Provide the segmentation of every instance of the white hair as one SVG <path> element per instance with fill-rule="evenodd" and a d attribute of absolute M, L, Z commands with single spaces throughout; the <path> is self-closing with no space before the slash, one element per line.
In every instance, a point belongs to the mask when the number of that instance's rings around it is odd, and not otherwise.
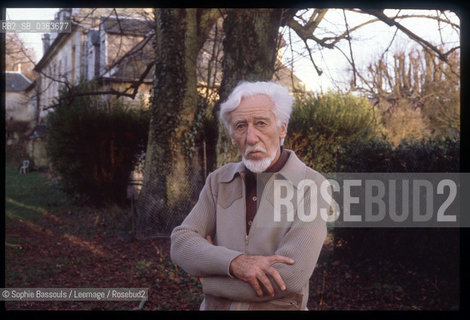
<path fill-rule="evenodd" d="M 251 97 L 256 95 L 263 94 L 270 98 L 274 105 L 273 110 L 272 110 L 277 120 L 277 123 L 280 128 L 284 123 L 286 126 L 286 130 L 288 124 L 294 100 L 288 89 L 288 88 L 274 82 L 253 82 L 241 81 L 234 89 L 225 102 L 222 103 L 220 109 L 220 117 L 231 135 L 232 132 L 230 124 L 230 113 L 238 107 L 243 98 Z M 281 146 L 285 140 L 281 139 Z"/>

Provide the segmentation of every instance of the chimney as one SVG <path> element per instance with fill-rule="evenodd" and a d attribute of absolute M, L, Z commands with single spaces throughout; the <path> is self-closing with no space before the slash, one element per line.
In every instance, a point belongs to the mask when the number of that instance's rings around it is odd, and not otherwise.
<path fill-rule="evenodd" d="M 45 33 L 42 38 L 43 44 L 43 56 L 46 53 L 50 46 L 50 34 Z"/>
<path fill-rule="evenodd" d="M 55 20 L 66 20 L 71 18 L 71 16 L 72 8 L 60 8 L 60 10 L 56 13 L 55 18 Z"/>

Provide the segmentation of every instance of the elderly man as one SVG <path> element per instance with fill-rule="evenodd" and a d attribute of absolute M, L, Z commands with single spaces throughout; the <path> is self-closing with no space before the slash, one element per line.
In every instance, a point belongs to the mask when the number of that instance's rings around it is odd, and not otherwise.
<path fill-rule="evenodd" d="M 233 91 L 226 101 L 221 105 L 220 116 L 228 130 L 233 144 L 237 146 L 242 156 L 242 162 L 226 164 L 210 174 L 195 206 L 180 226 L 174 229 L 171 236 L 171 259 L 190 274 L 201 277 L 205 297 L 200 310 L 306 310 L 309 290 L 309 281 L 319 256 L 326 234 L 326 223 L 318 213 L 314 219 L 300 219 L 297 213 L 302 205 L 303 218 L 312 204 L 316 209 L 329 207 L 329 203 L 321 197 L 312 197 L 313 193 L 308 188 L 296 189 L 301 181 L 313 181 L 318 187 L 326 181 L 319 173 L 303 164 L 293 151 L 282 148 L 293 103 L 293 99 L 287 88 L 272 82 L 242 82 Z M 293 212 L 289 212 L 289 205 L 280 206 L 278 202 L 282 192 L 275 193 L 279 186 L 275 181 L 282 181 L 284 186 L 291 186 L 295 193 L 300 193 L 292 201 Z"/>

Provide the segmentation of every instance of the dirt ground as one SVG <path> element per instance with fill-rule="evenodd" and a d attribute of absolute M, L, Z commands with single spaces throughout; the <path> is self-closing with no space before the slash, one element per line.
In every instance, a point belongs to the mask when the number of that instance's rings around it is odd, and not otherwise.
<path fill-rule="evenodd" d="M 198 310 L 203 297 L 199 281 L 171 263 L 169 256 L 170 240 L 134 240 L 126 232 L 107 231 L 94 221 L 91 215 L 68 212 L 45 212 L 41 218 L 26 221 L 6 216 L 6 287 L 39 288 L 53 287 L 82 288 L 149 288 L 149 299 L 141 306 L 142 310 Z M 459 310 L 458 274 L 444 279 L 434 274 L 424 273 L 399 263 L 388 261 L 358 261 L 352 266 L 334 258 L 332 238 L 328 236 L 310 283 L 309 310 Z M 6 302 L 6 310 L 133 310 L 139 308 L 139 302 L 58 301 L 46 302 Z"/>

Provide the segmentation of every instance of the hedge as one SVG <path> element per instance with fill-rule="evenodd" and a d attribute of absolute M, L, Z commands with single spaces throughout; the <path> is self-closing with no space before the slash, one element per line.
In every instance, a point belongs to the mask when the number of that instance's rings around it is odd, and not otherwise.
<path fill-rule="evenodd" d="M 54 109 L 48 116 L 46 121 L 47 133 L 47 151 L 54 170 L 60 175 L 60 186 L 67 193 L 75 198 L 99 205 L 109 202 L 122 203 L 126 201 L 128 178 L 141 152 L 145 151 L 148 136 L 149 116 L 148 112 L 140 109 L 132 109 L 121 102 L 105 100 L 95 96 L 79 95 L 80 92 L 92 89 L 91 85 L 86 84 L 68 91 L 64 90 Z"/>

